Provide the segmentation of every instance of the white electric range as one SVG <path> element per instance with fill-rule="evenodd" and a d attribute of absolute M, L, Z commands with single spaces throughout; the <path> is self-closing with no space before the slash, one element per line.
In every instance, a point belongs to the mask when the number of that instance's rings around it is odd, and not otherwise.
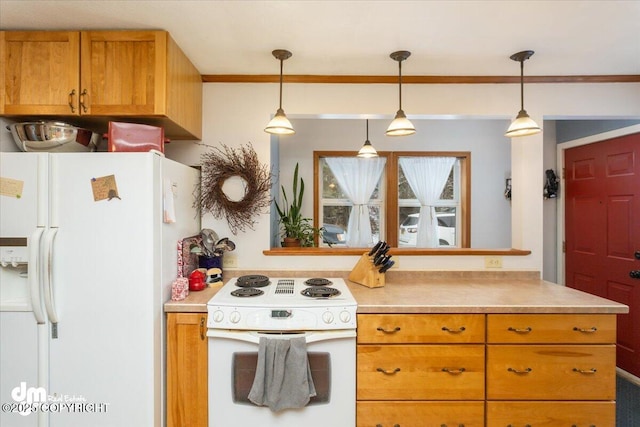
<path fill-rule="evenodd" d="M 209 372 L 209 405 L 216 410 L 209 411 L 209 427 L 226 427 L 230 425 L 272 427 L 323 427 L 328 426 L 355 427 L 356 375 L 356 316 L 357 304 L 344 280 L 340 278 L 271 278 L 259 275 L 231 278 L 208 302 Z M 305 336 L 309 367 L 317 393 L 304 407 L 274 412 L 269 407 L 256 405 L 247 398 L 256 373 L 259 344 L 261 337 L 272 339 L 289 339 Z"/>

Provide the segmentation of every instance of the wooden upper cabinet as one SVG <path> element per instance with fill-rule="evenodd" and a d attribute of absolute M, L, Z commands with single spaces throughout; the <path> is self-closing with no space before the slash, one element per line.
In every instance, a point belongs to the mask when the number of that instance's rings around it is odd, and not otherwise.
<path fill-rule="evenodd" d="M 2 77 L 2 102 L 0 106 L 0 113 L 7 115 L 66 115 L 78 113 L 78 90 L 80 79 L 80 32 L 53 31 L 49 32 L 13 31 L 11 32 L 0 32 L 0 51 L 2 55 L 0 62 L 3 66 Z"/>
<path fill-rule="evenodd" d="M 5 99 L 1 99 L 0 114 L 8 116 L 47 115 L 74 116 L 80 125 L 85 117 L 93 130 L 99 124 L 97 131 L 105 132 L 108 120 L 120 118 L 164 127 L 166 136 L 176 139 L 202 139 L 202 83 L 200 74 L 166 31 L 124 31 L 51 32 L 47 31 L 5 32 L 0 33 L 1 58 L 4 69 L 0 82 L 4 88 Z"/>

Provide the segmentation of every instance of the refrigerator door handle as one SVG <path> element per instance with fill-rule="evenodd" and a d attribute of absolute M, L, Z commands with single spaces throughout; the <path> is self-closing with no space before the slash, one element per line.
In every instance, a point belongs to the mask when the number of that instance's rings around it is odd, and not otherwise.
<path fill-rule="evenodd" d="M 42 308 L 40 278 L 40 240 L 45 228 L 37 227 L 30 237 L 29 242 L 28 276 L 28 282 L 30 294 L 30 298 L 32 309 L 35 319 L 38 324 L 44 324 L 46 320 L 44 312 Z"/>
<path fill-rule="evenodd" d="M 45 306 L 50 323 L 58 324 L 58 319 L 53 292 L 54 285 L 52 277 L 53 259 L 53 244 L 58 228 L 49 228 L 45 234 L 44 243 L 45 256 L 44 259 L 43 290 Z"/>

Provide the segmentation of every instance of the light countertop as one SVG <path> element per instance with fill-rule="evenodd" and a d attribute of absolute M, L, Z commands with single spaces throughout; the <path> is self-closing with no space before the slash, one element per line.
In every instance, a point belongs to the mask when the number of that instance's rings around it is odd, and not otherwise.
<path fill-rule="evenodd" d="M 484 271 L 472 272 L 387 272 L 385 287 L 369 288 L 347 280 L 348 272 L 306 271 L 251 272 L 237 271 L 228 278 L 248 274 L 265 274 L 271 277 L 344 277 L 358 304 L 358 313 L 407 313 L 411 314 L 432 313 L 584 313 L 615 314 L 628 313 L 628 306 L 553 283 L 540 280 L 538 272 L 488 272 Z M 207 312 L 206 303 L 223 285 L 218 284 L 202 291 L 191 292 L 184 301 L 169 301 L 164 305 L 165 312 Z"/>

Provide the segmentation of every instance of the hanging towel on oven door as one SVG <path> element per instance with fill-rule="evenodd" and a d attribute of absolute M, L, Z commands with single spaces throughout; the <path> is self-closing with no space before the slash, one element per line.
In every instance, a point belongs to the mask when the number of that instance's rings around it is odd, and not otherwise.
<path fill-rule="evenodd" d="M 312 377 L 307 354 L 305 337 L 300 337 L 284 339 L 260 337 L 256 372 L 253 384 L 248 396 L 249 400 L 259 406 L 268 406 L 274 413 L 286 409 L 303 408 L 316 393 Z"/>

